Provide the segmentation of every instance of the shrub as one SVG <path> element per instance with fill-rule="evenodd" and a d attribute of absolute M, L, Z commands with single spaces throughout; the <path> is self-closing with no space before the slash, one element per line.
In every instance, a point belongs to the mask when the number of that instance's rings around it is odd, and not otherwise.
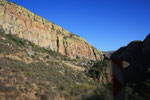
<path fill-rule="evenodd" d="M 88 72 L 88 76 L 94 79 L 95 81 L 95 79 L 99 79 L 99 78 L 103 71 L 104 67 L 106 67 L 108 62 L 105 60 L 103 61 L 99 61 L 94 64 L 90 69 Z"/>
<path fill-rule="evenodd" d="M 18 37 L 11 35 L 13 34 L 6 34 L 6 36 L 5 34 L 6 38 L 14 42 L 18 45 L 20 46 L 24 46 L 26 41 L 24 39 L 16 38 Z"/>

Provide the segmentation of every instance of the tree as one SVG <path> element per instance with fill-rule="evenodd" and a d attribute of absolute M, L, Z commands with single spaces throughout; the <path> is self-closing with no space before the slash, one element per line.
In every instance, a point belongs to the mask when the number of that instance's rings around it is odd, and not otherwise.
<path fill-rule="evenodd" d="M 104 67 L 108 66 L 107 65 L 107 61 L 103 60 L 105 61 L 99 61 L 97 62 L 89 69 L 88 74 L 89 77 L 93 78 L 93 79 L 98 81 L 100 85 L 101 88 L 101 82 L 100 77 L 102 74 Z"/>

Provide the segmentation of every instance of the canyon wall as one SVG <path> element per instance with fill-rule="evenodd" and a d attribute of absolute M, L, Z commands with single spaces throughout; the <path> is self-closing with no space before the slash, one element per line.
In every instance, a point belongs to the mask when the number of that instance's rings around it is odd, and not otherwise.
<path fill-rule="evenodd" d="M 20 6 L 14 3 L 6 1 L 7 0 L 0 0 L 0 28 L 1 28 L 8 34 L 10 33 L 16 35 L 20 38 L 26 39 L 32 42 L 41 47 L 47 48 L 60 53 L 63 55 L 69 56 L 71 58 L 82 57 L 94 60 L 102 60 L 103 58 L 103 53 L 92 46 L 88 43 L 82 38 L 76 35 L 71 33 L 59 26 L 39 16 Z"/>

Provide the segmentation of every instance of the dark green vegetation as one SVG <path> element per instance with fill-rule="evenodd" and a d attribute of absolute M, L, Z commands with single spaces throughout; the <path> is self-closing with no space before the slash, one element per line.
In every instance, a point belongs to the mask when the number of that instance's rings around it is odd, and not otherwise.
<path fill-rule="evenodd" d="M 94 64 L 91 68 L 88 73 L 89 73 L 89 76 L 95 79 L 99 78 L 101 76 L 101 72 L 102 73 L 104 68 L 107 67 L 107 63 L 105 59 L 104 61 L 99 61 L 94 63 Z"/>
<path fill-rule="evenodd" d="M 88 72 L 88 76 L 94 79 L 94 80 L 98 80 L 98 82 L 101 82 L 100 77 L 102 74 L 104 70 L 104 68 L 106 68 L 108 66 L 109 62 L 108 60 L 103 60 L 105 61 L 99 61 L 94 63 L 94 65 L 90 68 Z"/>
<path fill-rule="evenodd" d="M 131 83 L 126 85 L 125 90 L 126 96 L 126 100 L 149 100 L 150 95 L 149 97 L 150 93 L 149 95 L 150 91 L 149 88 L 150 90 L 150 82 L 148 81 L 144 81 L 143 83 L 145 84 L 140 84 L 140 85 L 136 83 L 132 84 Z"/>
<path fill-rule="evenodd" d="M 128 83 L 125 88 L 126 96 L 126 100 L 149 100 L 150 96 L 150 79 L 146 79 L 146 80 L 139 82 L 132 83 Z"/>
<path fill-rule="evenodd" d="M 87 77 L 84 71 L 85 65 L 81 64 L 87 62 L 87 60 L 78 58 L 79 59 L 71 59 L 58 53 L 44 48 L 40 48 L 40 47 L 26 40 L 22 39 L 10 34 L 5 34 L 1 29 L 0 34 L 0 96 L 1 100 L 65 100 L 97 100 L 94 98 L 101 98 L 102 100 L 106 99 L 105 95 L 104 95 L 106 92 L 110 94 L 108 90 L 107 90 L 104 86 L 102 90 L 97 87 L 97 82 L 93 81 L 91 78 Z"/>
<path fill-rule="evenodd" d="M 91 79 L 92 77 L 94 81 L 98 83 L 99 88 L 98 89 L 95 93 L 96 94 L 92 96 L 91 99 L 88 100 L 101 100 L 106 99 L 104 100 L 109 100 L 113 99 L 112 94 L 113 89 L 112 87 L 111 76 L 107 75 L 108 73 L 111 74 L 111 70 L 110 66 L 111 68 L 111 64 L 110 60 L 106 60 L 106 59 L 102 61 L 98 61 L 94 62 L 93 67 L 92 65 L 88 71 L 87 76 L 91 77 Z M 105 97 L 104 95 L 104 98 L 100 98 L 102 97 L 101 94 L 102 93 L 104 93 Z M 108 98 L 105 98 L 106 97 Z"/>

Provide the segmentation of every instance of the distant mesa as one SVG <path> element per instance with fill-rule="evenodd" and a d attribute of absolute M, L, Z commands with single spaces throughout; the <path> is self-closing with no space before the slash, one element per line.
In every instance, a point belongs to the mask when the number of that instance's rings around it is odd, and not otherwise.
<path fill-rule="evenodd" d="M 106 51 L 104 52 L 103 52 L 105 56 L 105 57 L 110 58 L 110 56 L 116 51 Z"/>

